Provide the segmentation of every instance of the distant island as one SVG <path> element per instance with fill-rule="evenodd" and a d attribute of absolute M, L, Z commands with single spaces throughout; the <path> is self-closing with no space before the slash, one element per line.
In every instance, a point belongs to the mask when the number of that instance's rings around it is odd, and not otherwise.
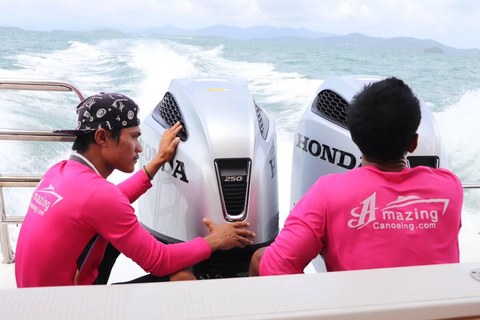
<path fill-rule="evenodd" d="M 423 52 L 428 53 L 436 53 L 443 54 L 444 52 L 441 48 L 437 47 L 427 47 L 429 48 L 425 48 Z"/>
<path fill-rule="evenodd" d="M 378 37 L 372 37 L 358 33 L 345 35 L 317 32 L 302 28 L 280 28 L 269 26 L 258 26 L 243 28 L 233 26 L 219 25 L 193 30 L 180 29 L 170 25 L 128 32 L 115 30 L 104 27 L 98 27 L 94 29 L 85 31 L 73 30 L 55 30 L 51 32 L 60 33 L 69 33 L 95 35 L 109 37 L 144 36 L 165 37 L 185 37 L 215 39 L 221 38 L 234 40 L 245 41 L 271 42 L 330 47 L 361 48 L 375 50 L 397 51 L 417 53 L 463 55 L 480 55 L 480 49 L 460 49 L 448 46 L 431 39 L 419 39 L 408 37 L 382 38 Z M 0 29 L 21 30 L 20 28 L 1 28 Z"/>
<path fill-rule="evenodd" d="M 427 39 L 417 39 L 409 37 L 384 38 L 372 37 L 358 33 L 354 33 L 346 35 L 341 35 L 329 33 L 315 32 L 307 29 L 297 28 L 278 28 L 270 26 L 256 26 L 247 28 L 243 28 L 231 26 L 219 25 L 199 29 L 191 30 L 180 29 L 170 25 L 166 25 L 161 27 L 146 29 L 140 32 L 145 35 L 169 36 L 210 37 L 222 37 L 227 39 L 274 42 L 310 45 L 341 47 L 350 47 L 380 50 L 426 53 L 440 53 L 458 55 L 480 55 L 480 49 L 459 49 L 445 45 L 433 40 Z"/>

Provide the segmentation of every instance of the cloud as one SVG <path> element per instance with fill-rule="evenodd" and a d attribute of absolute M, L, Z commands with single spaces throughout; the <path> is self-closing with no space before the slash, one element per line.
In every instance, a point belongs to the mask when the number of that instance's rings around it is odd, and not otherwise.
<path fill-rule="evenodd" d="M 446 0 L 446 7 L 452 10 L 454 11 L 452 12 L 468 15 L 474 15 L 479 13 L 480 11 L 480 2 L 475 0 Z"/>
<path fill-rule="evenodd" d="M 343 34 L 355 32 L 363 33 L 371 36 L 386 37 L 407 36 L 419 38 L 430 38 L 456 46 L 468 47 L 470 42 L 480 48 L 480 40 L 477 34 L 480 29 L 480 1 L 467 0 L 301 0 L 294 2 L 288 0 L 147 0 L 0 0 L 0 26 L 15 26 L 28 29 L 49 30 L 54 29 L 89 28 L 99 26 L 121 29 L 125 31 L 143 29 L 171 24 L 180 28 L 193 29 L 220 24 L 241 26 L 270 25 L 278 27 L 306 28 L 316 31 Z"/>
<path fill-rule="evenodd" d="M 355 3 L 351 1 L 347 1 L 349 2 L 341 2 L 339 6 L 333 11 L 332 16 L 333 18 L 337 20 L 341 20 L 353 18 L 357 18 L 358 12 L 357 7 Z"/>

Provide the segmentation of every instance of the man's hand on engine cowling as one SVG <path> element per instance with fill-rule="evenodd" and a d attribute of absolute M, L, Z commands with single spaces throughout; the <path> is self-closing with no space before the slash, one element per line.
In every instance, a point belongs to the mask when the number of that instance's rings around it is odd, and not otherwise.
<path fill-rule="evenodd" d="M 247 238 L 250 238 L 256 237 L 254 233 L 248 230 L 244 229 L 250 225 L 247 221 L 239 221 L 231 223 L 227 223 L 220 225 L 215 225 L 209 218 L 204 218 L 203 221 L 210 231 L 210 234 L 204 238 L 210 246 L 212 252 L 216 250 L 227 250 L 236 247 L 244 248 L 246 245 L 250 245 L 254 242 Z"/>
<path fill-rule="evenodd" d="M 180 141 L 180 138 L 176 136 L 182 128 L 180 122 L 176 122 L 170 129 L 166 129 L 162 135 L 161 140 L 159 144 L 159 150 L 155 157 L 146 165 L 144 169 L 148 176 L 152 179 L 162 166 L 173 158 L 176 148 Z"/>

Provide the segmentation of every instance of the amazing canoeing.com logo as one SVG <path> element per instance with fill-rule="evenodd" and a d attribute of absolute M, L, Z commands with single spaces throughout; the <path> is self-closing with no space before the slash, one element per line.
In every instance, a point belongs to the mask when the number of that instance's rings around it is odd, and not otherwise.
<path fill-rule="evenodd" d="M 360 229 L 370 224 L 376 230 L 407 229 L 411 231 L 418 229 L 435 229 L 440 216 L 444 214 L 448 206 L 449 199 L 423 199 L 417 196 L 398 197 L 398 199 L 387 204 L 385 208 L 379 209 L 376 205 L 376 192 L 361 202 L 361 206 L 352 209 L 350 213 L 354 218 L 347 221 L 350 228 Z"/>

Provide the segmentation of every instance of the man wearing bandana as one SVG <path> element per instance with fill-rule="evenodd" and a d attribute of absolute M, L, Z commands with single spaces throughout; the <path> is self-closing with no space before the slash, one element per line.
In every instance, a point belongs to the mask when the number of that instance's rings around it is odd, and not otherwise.
<path fill-rule="evenodd" d="M 187 268 L 208 258 L 217 249 L 225 250 L 235 247 L 243 247 L 252 243 L 250 239 L 255 234 L 245 229 L 249 222 L 238 222 L 216 226 L 211 220 L 203 219 L 211 234 L 203 238 L 199 237 L 184 243 L 165 245 L 159 242 L 140 225 L 131 204 L 152 186 L 151 181 L 163 164 L 171 160 L 180 139 L 176 136 L 182 127 L 179 122 L 163 133 L 158 152 L 154 159 L 131 177 L 117 186 L 105 180 L 115 169 L 129 173 L 133 172 L 142 148 L 138 140 L 141 133 L 138 115 L 139 108 L 134 101 L 123 95 L 115 93 L 100 93 L 84 100 L 77 107 L 78 120 L 76 130 L 65 130 L 61 131 L 78 136 L 72 147 L 74 151 L 70 159 L 54 165 L 45 173 L 34 192 L 19 235 L 17 246 L 15 272 L 18 287 L 106 284 L 112 267 L 120 251 L 150 274 L 132 282 L 189 280 L 196 279 Z"/>

